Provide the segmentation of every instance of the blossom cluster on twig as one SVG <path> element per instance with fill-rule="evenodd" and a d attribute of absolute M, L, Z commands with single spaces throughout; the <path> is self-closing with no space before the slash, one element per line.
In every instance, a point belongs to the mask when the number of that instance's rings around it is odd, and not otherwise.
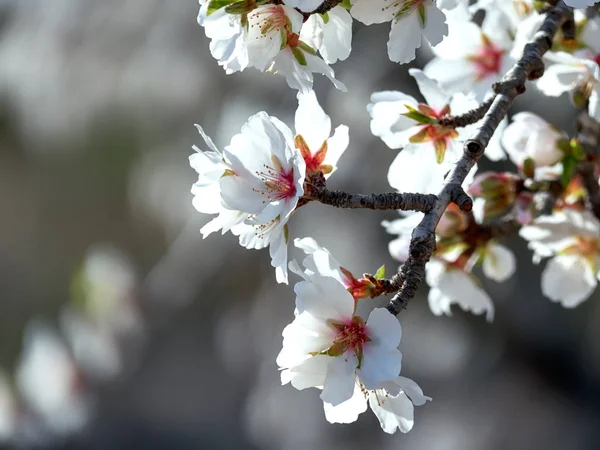
<path fill-rule="evenodd" d="M 192 188 L 195 208 L 214 217 L 201 231 L 204 237 L 217 231 L 234 233 L 243 247 L 255 249 L 268 248 L 278 283 L 288 283 L 288 269 L 302 279 L 295 286 L 296 302 L 293 322 L 283 330 L 283 348 L 277 358 L 282 382 L 298 389 L 319 388 L 328 422 L 352 423 L 369 406 L 387 433 L 412 429 L 415 406 L 430 400 L 415 382 L 401 375 L 400 324 L 396 316 L 410 302 L 423 280 L 430 286 L 428 298 L 432 313 L 450 315 L 453 304 L 493 321 L 495 305 L 472 272 L 479 265 L 486 277 L 500 283 L 513 276 L 517 263 L 512 251 L 500 242 L 504 236 L 518 234 L 528 242 L 535 262 L 549 258 L 540 281 L 544 295 L 566 307 L 574 307 L 592 295 L 600 275 L 600 154 L 600 18 L 584 9 L 595 2 L 587 0 L 542 1 L 466 0 L 282 0 L 200 0 L 199 22 L 210 41 L 211 52 L 228 74 L 250 68 L 282 74 L 290 87 L 299 90 L 294 129 L 264 112 L 253 115 L 226 147 L 220 150 L 197 124 L 207 148 L 191 155 L 190 163 L 200 176 Z M 392 62 L 409 63 L 422 45 L 431 45 L 435 57 L 421 69 L 409 69 L 425 101 L 398 91 L 374 92 L 367 107 L 371 132 L 398 153 L 388 171 L 388 182 L 395 192 L 359 194 L 329 189 L 328 182 L 349 143 L 347 126 L 334 128 L 312 89 L 314 72 L 326 75 L 339 90 L 347 90 L 329 65 L 350 56 L 353 18 L 367 25 L 392 21 L 387 51 Z M 290 218 L 311 201 L 348 209 L 398 210 L 401 218 L 383 223 L 388 233 L 398 236 L 389 245 L 391 255 L 402 263 L 397 274 L 388 279 L 382 266 L 375 274 L 353 275 L 311 238 L 293 239 Z M 568 93 L 580 113 L 577 135 L 570 136 L 530 111 L 515 114 L 509 124 L 507 116 L 516 97 L 524 93 L 529 80 L 547 97 Z M 477 172 L 477 162 L 485 155 L 490 161 L 511 160 L 515 172 Z M 366 299 L 394 293 L 387 308 L 369 308 Z M 288 261 L 289 242 L 306 254 L 302 262 Z M 473 14 L 484 11 L 483 21 L 473 21 Z"/>

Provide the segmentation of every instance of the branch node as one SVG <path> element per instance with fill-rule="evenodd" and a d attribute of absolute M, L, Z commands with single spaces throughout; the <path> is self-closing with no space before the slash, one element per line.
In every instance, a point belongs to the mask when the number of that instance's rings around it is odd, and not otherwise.
<path fill-rule="evenodd" d="M 473 139 L 468 139 L 465 144 L 465 150 L 470 157 L 477 159 L 484 154 L 485 148 L 482 143 L 478 141 Z"/>
<path fill-rule="evenodd" d="M 458 206 L 462 211 L 467 212 L 472 211 L 473 206 L 473 202 L 469 195 L 467 195 L 461 186 L 457 184 L 452 184 L 450 188 L 450 200 Z"/>

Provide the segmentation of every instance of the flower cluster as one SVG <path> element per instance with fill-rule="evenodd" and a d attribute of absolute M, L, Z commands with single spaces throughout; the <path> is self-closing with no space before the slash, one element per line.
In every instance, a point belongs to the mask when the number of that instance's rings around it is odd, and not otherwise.
<path fill-rule="evenodd" d="M 199 177 L 192 190 L 197 211 L 215 216 L 201 230 L 204 237 L 216 231 L 234 233 L 244 248 L 268 248 L 278 283 L 288 283 L 288 268 L 302 279 L 293 287 L 296 295 L 294 319 L 283 331 L 283 347 L 277 358 L 282 383 L 299 389 L 318 388 L 328 422 L 353 423 L 369 405 L 385 432 L 408 431 L 413 427 L 414 408 L 430 400 L 415 382 L 400 375 L 401 367 L 399 309 L 375 307 L 369 300 L 383 294 L 406 292 L 415 258 L 426 255 L 421 274 L 429 286 L 429 306 L 434 315 L 452 315 L 452 304 L 493 321 L 495 304 L 478 279 L 478 271 L 493 282 L 506 282 L 517 270 L 516 256 L 501 242 L 506 235 L 520 236 L 528 242 L 535 263 L 550 257 L 541 277 L 541 291 L 550 300 L 572 308 L 591 296 L 600 275 L 600 157 L 597 150 L 600 132 L 600 19 L 591 12 L 570 9 L 591 6 L 594 0 L 569 0 L 547 3 L 534 0 L 339 0 L 200 0 L 199 22 L 210 41 L 210 51 L 228 74 L 251 67 L 283 75 L 290 87 L 298 90 L 294 130 L 263 111 L 253 116 L 221 151 L 197 124 L 206 146 L 189 158 Z M 423 99 L 398 91 L 374 92 L 367 107 L 372 134 L 398 153 L 387 172 L 390 186 L 398 192 L 366 196 L 329 190 L 326 183 L 349 144 L 348 128 L 340 124 L 332 134 L 331 120 L 319 104 L 313 88 L 313 72 L 327 76 L 337 89 L 346 90 L 329 65 L 350 56 L 353 18 L 366 25 L 392 22 L 387 47 L 390 60 L 403 64 L 415 59 L 417 49 L 429 44 L 435 56 L 421 69 L 409 69 Z M 403 263 L 396 277 L 385 279 L 385 268 L 357 278 L 311 238 L 294 239 L 294 246 L 305 254 L 302 264 L 287 260 L 291 217 L 311 200 L 346 208 L 399 209 L 401 218 L 382 222 L 387 232 L 397 237 L 388 245 L 392 257 Z M 573 137 L 532 112 L 519 112 L 508 121 L 503 103 L 523 91 L 526 78 L 535 79 L 539 92 L 552 97 L 569 92 L 574 103 L 599 131 L 582 130 Z M 530 64 L 531 54 L 540 59 L 545 52 L 546 73 L 530 71 L 519 86 L 500 99 L 512 68 Z M 468 141 L 483 132 L 486 158 L 513 166 L 513 172 L 475 171 L 480 154 L 474 157 Z M 551 37 L 540 38 L 557 11 L 564 15 Z M 429 242 L 423 235 L 423 227 L 430 226 Z"/>

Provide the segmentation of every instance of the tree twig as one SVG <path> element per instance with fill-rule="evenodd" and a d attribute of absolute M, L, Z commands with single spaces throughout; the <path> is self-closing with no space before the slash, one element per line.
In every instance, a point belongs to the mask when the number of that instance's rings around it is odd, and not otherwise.
<path fill-rule="evenodd" d="M 425 266 L 435 249 L 435 229 L 442 215 L 451 201 L 455 186 L 461 186 L 470 171 L 483 154 L 494 132 L 507 113 L 515 98 L 525 91 L 526 80 L 539 78 L 543 74 L 544 66 L 542 57 L 551 48 L 553 37 L 561 26 L 572 17 L 572 10 L 560 0 L 556 6 L 548 10 L 543 23 L 531 42 L 525 46 L 522 56 L 494 88 L 496 94 L 475 135 L 465 143 L 463 155 L 455 165 L 447 177 L 444 185 L 432 210 L 426 213 L 423 219 L 413 232 L 409 252 L 409 257 L 400 270 L 404 275 L 403 285 L 386 307 L 394 315 L 398 314 L 414 296 L 425 275 Z"/>
<path fill-rule="evenodd" d="M 477 122 L 483 118 L 489 109 L 494 99 L 494 95 L 481 103 L 478 107 L 463 114 L 454 116 L 449 116 L 439 119 L 439 124 L 442 126 L 451 128 L 464 127 Z"/>
<path fill-rule="evenodd" d="M 315 197 L 310 198 L 325 204 L 339 208 L 356 209 L 363 208 L 377 210 L 397 210 L 427 212 L 431 210 L 436 203 L 437 197 L 431 194 L 397 193 L 393 192 L 389 193 L 365 194 L 351 193 L 335 190 L 333 191 L 326 189 L 319 190 Z"/>

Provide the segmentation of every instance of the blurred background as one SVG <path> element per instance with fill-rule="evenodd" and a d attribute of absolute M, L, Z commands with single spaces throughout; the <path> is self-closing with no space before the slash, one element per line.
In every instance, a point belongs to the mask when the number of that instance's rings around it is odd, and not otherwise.
<path fill-rule="evenodd" d="M 195 0 L 0 0 L 0 443 L 1 448 L 80 449 L 383 449 L 472 450 L 481 449 L 600 449 L 600 299 L 598 293 L 575 310 L 566 310 L 541 296 L 539 272 L 522 242 L 510 242 L 519 259 L 519 272 L 506 284 L 483 281 L 498 308 L 493 325 L 455 309 L 453 318 L 433 316 L 428 310 L 425 287 L 400 317 L 403 325 L 403 374 L 416 380 L 433 401 L 415 410 L 415 426 L 409 434 L 384 435 L 372 413 L 365 413 L 353 426 L 327 424 L 317 390 L 301 392 L 280 384 L 275 359 L 281 345 L 281 329 L 293 319 L 293 290 L 276 283 L 267 251 L 246 251 L 231 234 L 202 240 L 198 229 L 209 220 L 192 209 L 190 188 L 197 176 L 187 163 L 194 144 L 203 145 L 193 125 L 199 122 L 222 148 L 250 115 L 262 109 L 292 125 L 297 99 L 281 78 L 251 70 L 227 77 L 208 52 L 208 41 L 196 21 L 198 6 Z M 418 95 L 405 67 L 390 63 L 385 52 L 389 24 L 367 28 L 355 24 L 352 56 L 334 67 L 338 76 L 349 88 L 348 95 L 334 90 L 327 79 L 318 76 L 314 88 L 334 124 L 350 125 L 350 145 L 330 183 L 334 188 L 366 192 L 389 190 L 385 174 L 396 153 L 370 135 L 366 105 L 373 90 L 395 89 Z M 381 221 L 395 218 L 394 213 L 339 211 L 311 204 L 295 215 L 290 225 L 293 236 L 311 236 L 327 246 L 343 265 L 357 274 L 374 271 L 382 264 L 394 271 Z M 566 99 L 543 100 L 531 89 L 514 110 L 528 108 L 572 132 L 573 115 Z M 415 65 L 421 67 L 428 57 L 425 50 Z"/>

